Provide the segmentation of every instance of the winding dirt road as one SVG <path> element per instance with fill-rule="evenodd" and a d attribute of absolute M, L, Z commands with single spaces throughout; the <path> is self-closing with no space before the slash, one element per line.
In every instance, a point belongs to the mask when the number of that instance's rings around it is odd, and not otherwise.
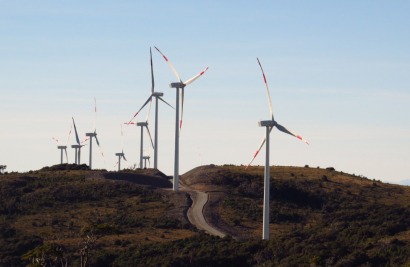
<path fill-rule="evenodd" d="M 217 229 L 208 224 L 203 214 L 204 207 L 207 202 L 209 197 L 208 193 L 195 190 L 191 189 L 180 181 L 180 190 L 185 191 L 190 195 L 193 202 L 187 213 L 187 216 L 190 222 L 194 225 L 199 229 L 204 231 L 211 235 L 218 236 L 222 238 L 225 237 L 225 234 Z"/>

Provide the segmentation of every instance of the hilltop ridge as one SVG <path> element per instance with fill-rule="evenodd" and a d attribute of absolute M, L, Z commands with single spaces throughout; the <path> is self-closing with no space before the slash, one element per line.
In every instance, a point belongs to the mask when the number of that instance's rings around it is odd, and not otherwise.
<path fill-rule="evenodd" d="M 186 192 L 172 192 L 169 177 L 157 170 L 127 170 L 119 172 L 110 172 L 103 170 L 89 170 L 87 166 L 57 165 L 26 173 L 12 173 L 0 175 L 0 266 L 20 266 L 41 255 L 53 255 L 59 251 L 59 257 L 69 262 L 69 266 L 80 264 L 81 250 L 87 242 L 91 242 L 88 259 L 91 266 L 229 266 L 403 266 L 410 263 L 410 187 L 387 184 L 382 182 L 344 173 L 330 168 L 324 169 L 318 168 L 271 166 L 270 226 L 271 240 L 267 242 L 260 241 L 262 221 L 263 167 L 253 166 L 245 170 L 244 166 L 225 165 L 221 166 L 211 165 L 198 167 L 180 176 L 182 181 L 193 189 L 209 193 L 209 199 L 203 211 L 207 222 L 228 235 L 223 239 L 206 235 L 189 224 L 186 213 L 192 202 Z"/>

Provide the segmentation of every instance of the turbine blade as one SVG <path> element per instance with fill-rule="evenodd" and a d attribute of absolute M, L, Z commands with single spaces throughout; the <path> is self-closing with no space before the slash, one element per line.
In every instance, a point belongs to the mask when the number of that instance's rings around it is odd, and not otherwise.
<path fill-rule="evenodd" d="M 154 145 L 150 131 L 147 125 L 146 127 L 151 143 L 153 149 L 154 147 Z"/>
<path fill-rule="evenodd" d="M 252 159 L 246 167 L 245 169 L 247 169 L 253 162 L 257 156 L 264 145 L 266 141 L 266 137 L 264 137 L 260 145 L 254 154 Z M 273 128 L 274 127 L 270 128 L 269 133 L 270 134 Z"/>
<path fill-rule="evenodd" d="M 150 96 L 147 100 L 142 106 L 134 115 L 130 121 L 129 120 L 128 124 L 133 124 L 132 122 L 133 120 L 139 113 L 148 103 L 152 99 L 152 95 L 150 95 Z M 125 124 L 127 124 L 126 122 Z"/>
<path fill-rule="evenodd" d="M 151 92 L 154 93 L 154 77 L 153 68 L 152 53 L 151 46 L 150 49 L 150 55 L 151 71 L 151 81 L 152 83 Z"/>
<path fill-rule="evenodd" d="M 122 151 L 124 146 L 124 141 L 123 128 L 122 124 L 120 124 L 121 132 L 121 145 Z"/>
<path fill-rule="evenodd" d="M 160 53 L 168 64 L 175 76 L 178 80 L 179 81 L 182 83 L 182 81 L 178 73 L 173 65 L 163 53 L 155 46 L 154 46 L 156 50 Z"/>
<path fill-rule="evenodd" d="M 73 126 L 71 125 L 67 139 L 66 144 L 65 142 L 66 147 L 69 141 L 69 137 L 70 138 Z"/>
<path fill-rule="evenodd" d="M 262 72 L 265 85 L 267 93 L 268 102 L 270 111 L 270 115 L 272 119 L 273 120 L 274 120 L 273 111 L 273 110 L 270 94 L 267 82 L 266 77 L 261 64 L 258 58 L 257 59 L 257 60 Z"/>
<path fill-rule="evenodd" d="M 98 146 L 100 146 L 99 139 L 98 141 L 97 134 L 93 137 L 95 137 L 96 142 Z"/>
<path fill-rule="evenodd" d="M 53 137 L 52 138 L 53 140 L 57 142 L 58 146 L 60 143 L 60 142 L 57 138 Z"/>
<path fill-rule="evenodd" d="M 122 156 L 125 161 L 127 161 L 127 160 L 125 156 L 125 154 L 122 155 Z"/>
<path fill-rule="evenodd" d="M 76 139 L 77 144 L 80 145 L 80 142 L 78 134 L 75 123 L 73 116 L 72 118 L 74 127 Z"/>
<path fill-rule="evenodd" d="M 160 97 L 158 97 L 159 99 L 170 107 L 174 109 L 175 109 L 175 108 L 163 99 Z"/>
<path fill-rule="evenodd" d="M 146 122 L 147 122 L 149 117 L 152 105 L 152 96 L 151 94 L 149 105 L 148 114 L 147 112 Z"/>
<path fill-rule="evenodd" d="M 288 130 L 283 126 L 279 124 L 276 124 L 276 126 L 278 130 L 293 136 L 299 139 L 309 145 L 308 141 L 307 141 L 304 139 L 299 135 L 293 133 Z"/>
<path fill-rule="evenodd" d="M 93 125 L 94 123 L 94 129 L 96 129 L 96 120 L 97 106 L 96 99 L 94 96 L 94 120 Z"/>
<path fill-rule="evenodd" d="M 189 85 L 190 84 L 204 74 L 209 68 L 208 66 L 206 69 L 202 71 L 198 74 L 191 78 L 185 82 L 184 83 L 185 85 Z"/>

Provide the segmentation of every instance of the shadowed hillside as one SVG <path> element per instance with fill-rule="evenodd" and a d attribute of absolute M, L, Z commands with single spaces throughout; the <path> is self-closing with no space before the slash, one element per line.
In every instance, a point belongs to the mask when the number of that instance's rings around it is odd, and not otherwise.
<path fill-rule="evenodd" d="M 175 194 L 171 191 L 160 188 L 171 188 L 171 183 L 167 180 L 165 175 L 156 170 L 142 170 L 118 172 L 91 171 L 86 167 L 64 164 L 44 168 L 40 170 L 22 174 L 14 173 L 0 176 L 0 226 L 1 230 L 0 251 L 0 266 L 21 266 L 33 259 L 45 254 L 53 255 L 59 251 L 61 257 L 78 267 L 82 251 L 87 246 L 91 252 L 89 262 L 94 263 L 108 255 L 114 255 L 130 247 L 157 242 L 169 242 L 173 240 L 189 237 L 195 234 L 185 217 L 184 213 L 190 201 L 185 194 Z"/>
<path fill-rule="evenodd" d="M 247 170 L 242 166 L 204 166 L 196 168 L 181 176 L 181 180 L 195 189 L 210 192 L 210 199 L 204 210 L 207 221 L 224 231 L 229 236 L 222 239 L 201 233 L 189 224 L 186 218 L 186 212 L 191 203 L 186 192 L 173 193 L 167 176 L 156 170 L 127 170 L 120 172 L 108 172 L 104 170 L 90 170 L 84 165 L 80 166 L 63 164 L 25 173 L 11 173 L 0 176 L 0 266 L 25 266 L 36 260 L 31 266 L 60 266 L 65 263 L 69 266 L 109 266 L 410 266 L 410 187 L 391 185 L 329 169 L 290 167 L 271 167 L 270 227 L 272 239 L 261 242 L 263 179 L 263 167 L 251 167 Z"/>

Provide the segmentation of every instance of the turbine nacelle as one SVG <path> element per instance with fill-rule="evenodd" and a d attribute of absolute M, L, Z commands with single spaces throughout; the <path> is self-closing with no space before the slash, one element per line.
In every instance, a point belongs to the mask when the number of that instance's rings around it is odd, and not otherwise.
<path fill-rule="evenodd" d="M 91 132 L 93 133 L 86 133 L 86 136 L 92 138 L 92 137 L 96 137 L 97 133 L 95 132 Z"/>
<path fill-rule="evenodd" d="M 147 127 L 148 126 L 148 122 L 139 122 L 138 121 L 137 126 L 143 126 Z"/>
<path fill-rule="evenodd" d="M 277 122 L 273 120 L 267 120 L 263 121 L 259 121 L 258 123 L 260 127 L 273 127 L 277 125 Z"/>
<path fill-rule="evenodd" d="M 165 94 L 164 93 L 160 92 L 154 92 L 153 91 L 152 96 L 157 97 L 161 97 Z"/>
<path fill-rule="evenodd" d="M 58 146 L 58 149 L 66 149 L 68 147 L 66 146 Z"/>
<path fill-rule="evenodd" d="M 184 83 L 180 82 L 174 82 L 176 83 L 171 83 L 170 86 L 170 88 L 184 88 L 186 85 Z"/>
<path fill-rule="evenodd" d="M 82 147 L 84 145 L 71 145 L 71 149 L 72 148 L 78 149 Z"/>

